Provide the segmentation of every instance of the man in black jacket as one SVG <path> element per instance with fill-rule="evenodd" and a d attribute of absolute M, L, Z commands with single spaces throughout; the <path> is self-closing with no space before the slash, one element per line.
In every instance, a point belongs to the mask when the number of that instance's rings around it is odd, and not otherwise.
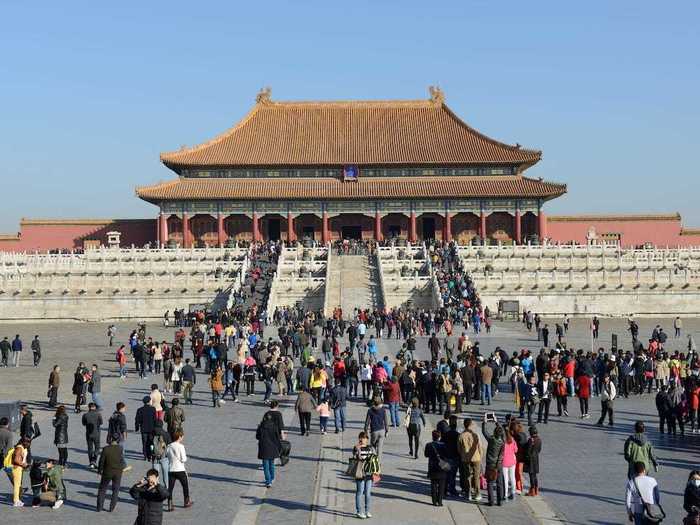
<path fill-rule="evenodd" d="M 163 503 L 168 497 L 168 493 L 163 485 L 159 483 L 159 478 L 157 470 L 151 469 L 146 472 L 146 477 L 131 487 L 129 492 L 132 498 L 137 501 L 138 513 L 136 523 L 152 525 L 162 525 L 163 509 Z"/>
<path fill-rule="evenodd" d="M 27 438 L 31 440 L 34 436 L 34 432 L 33 417 L 32 412 L 28 409 L 26 405 L 20 405 L 20 414 L 22 417 L 20 425 L 20 437 Z"/>
<path fill-rule="evenodd" d="M 155 427 L 156 415 L 155 407 L 150 405 L 150 396 L 143 396 L 143 406 L 137 409 L 135 416 L 135 432 L 141 432 L 142 448 L 143 455 L 145 460 L 149 461 L 152 456 L 151 444 L 152 446 L 152 435 Z"/>
<path fill-rule="evenodd" d="M 125 465 L 122 447 L 119 444 L 120 434 L 115 432 L 110 439 L 111 443 L 102 449 L 99 460 L 97 472 L 101 476 L 99 484 L 97 499 L 97 512 L 103 511 L 103 506 L 106 495 L 107 486 L 111 483 L 112 489 L 110 508 L 110 513 L 114 510 L 118 502 L 119 492 L 121 484 L 122 472 L 129 469 Z"/>
<path fill-rule="evenodd" d="M 96 403 L 92 402 L 88 406 L 88 412 L 82 416 L 82 424 L 85 428 L 87 448 L 90 468 L 95 469 L 97 468 L 97 460 L 100 449 L 100 431 L 103 421 L 101 414 L 97 409 Z"/>

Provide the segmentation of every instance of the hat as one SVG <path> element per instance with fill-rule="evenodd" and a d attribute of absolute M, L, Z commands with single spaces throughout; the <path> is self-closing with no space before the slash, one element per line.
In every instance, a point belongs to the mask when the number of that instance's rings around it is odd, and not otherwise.
<path fill-rule="evenodd" d="M 113 432 L 111 435 L 112 441 L 114 441 L 118 442 L 121 438 L 122 437 L 120 433 L 118 432 Z"/>

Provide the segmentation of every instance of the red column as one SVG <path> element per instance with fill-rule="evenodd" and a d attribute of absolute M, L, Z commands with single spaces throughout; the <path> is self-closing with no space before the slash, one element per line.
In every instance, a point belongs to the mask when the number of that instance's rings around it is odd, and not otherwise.
<path fill-rule="evenodd" d="M 160 222 L 159 227 L 159 241 L 161 247 L 166 245 L 168 241 L 168 230 L 167 217 L 161 213 L 159 217 Z"/>
<path fill-rule="evenodd" d="M 482 241 L 486 239 L 486 216 L 483 210 L 480 214 L 480 237 Z"/>
<path fill-rule="evenodd" d="M 190 223 L 188 213 L 183 213 L 182 223 L 183 227 L 183 244 L 184 248 L 190 248 L 192 244 L 191 241 Z"/>
<path fill-rule="evenodd" d="M 522 242 L 521 216 L 520 211 L 521 210 L 516 210 L 515 215 L 515 240 L 517 244 L 521 244 Z"/>
<path fill-rule="evenodd" d="M 417 238 L 417 233 L 416 216 L 415 212 L 412 211 L 410 214 L 409 240 L 411 242 L 416 242 Z"/>
<path fill-rule="evenodd" d="M 546 215 L 541 208 L 538 215 L 538 231 L 541 244 L 547 236 L 547 224 Z"/>
<path fill-rule="evenodd" d="M 323 211 L 322 218 L 322 242 L 325 244 L 330 241 L 329 232 L 329 224 L 328 213 L 325 211 Z"/>
<path fill-rule="evenodd" d="M 449 212 L 445 213 L 445 241 L 449 242 L 452 240 L 451 223 L 451 216 Z"/>
<path fill-rule="evenodd" d="M 375 219 L 374 236 L 376 241 L 381 241 L 382 239 L 381 222 L 381 216 L 379 211 L 375 212 Z"/>
<path fill-rule="evenodd" d="M 224 217 L 222 213 L 219 213 L 217 219 L 217 223 L 218 243 L 219 247 L 223 247 L 226 241 L 226 234 L 224 224 Z"/>
<path fill-rule="evenodd" d="M 259 219 L 257 213 L 254 212 L 252 215 L 252 227 L 253 241 L 260 241 L 261 239 L 259 227 Z"/>
<path fill-rule="evenodd" d="M 288 212 L 287 219 L 287 242 L 290 243 L 294 240 L 295 240 L 294 229 L 294 220 L 293 216 L 291 212 Z"/>

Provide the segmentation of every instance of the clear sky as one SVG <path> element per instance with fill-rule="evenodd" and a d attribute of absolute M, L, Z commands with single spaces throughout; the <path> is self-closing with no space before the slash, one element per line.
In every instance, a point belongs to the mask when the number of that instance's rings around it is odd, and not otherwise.
<path fill-rule="evenodd" d="M 451 2 L 405 1 L 114 2 L 76 1 L 3 2 L 0 12 L 0 174 L 3 192 L 0 232 L 16 232 L 20 217 L 155 217 L 156 208 L 135 198 L 134 188 L 176 176 L 159 162 L 159 152 L 200 143 L 228 128 L 249 110 L 260 87 L 271 86 L 273 100 L 427 98 L 427 85 L 440 84 L 450 107 L 469 124 L 499 140 L 543 150 L 543 160 L 527 173 L 568 184 L 570 194 L 547 205 L 549 213 L 620 213 L 681 212 L 687 226 L 700 226 L 698 161 L 700 118 L 700 1 L 688 1 L 465 1 Z"/>

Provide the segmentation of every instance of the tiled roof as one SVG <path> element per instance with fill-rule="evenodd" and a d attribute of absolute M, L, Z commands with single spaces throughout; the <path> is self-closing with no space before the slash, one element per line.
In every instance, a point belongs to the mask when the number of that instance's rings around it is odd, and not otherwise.
<path fill-rule="evenodd" d="M 189 167 L 348 165 L 415 165 L 520 164 L 528 166 L 540 160 L 541 152 L 501 143 L 478 132 L 459 119 L 445 104 L 440 90 L 431 89 L 431 100 L 399 101 L 278 102 L 269 100 L 269 92 L 263 92 L 249 114 L 235 126 L 212 140 L 197 146 L 161 154 L 161 160 L 169 167 L 177 171 Z"/>
<path fill-rule="evenodd" d="M 472 177 L 466 176 L 444 177 L 360 177 L 356 183 L 333 178 L 291 178 L 269 179 L 241 178 L 181 178 L 161 184 L 137 188 L 136 192 L 140 198 L 152 202 L 167 200 L 266 200 L 293 199 L 302 200 L 325 199 L 331 200 L 349 199 L 437 198 L 495 197 L 528 197 L 549 199 L 566 193 L 566 185 L 559 184 L 517 176 Z"/>

